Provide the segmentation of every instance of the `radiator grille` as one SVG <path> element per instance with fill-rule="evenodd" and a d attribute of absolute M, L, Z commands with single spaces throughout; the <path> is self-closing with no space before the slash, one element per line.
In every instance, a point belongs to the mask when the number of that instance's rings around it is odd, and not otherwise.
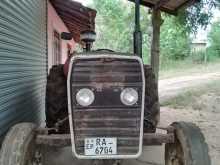
<path fill-rule="evenodd" d="M 75 147 L 76 153 L 79 155 L 84 155 L 84 138 L 101 137 L 117 137 L 117 155 L 136 155 L 139 151 L 142 104 L 142 96 L 143 80 L 141 66 L 138 60 L 134 59 L 102 58 L 89 58 L 87 59 L 77 59 L 73 61 L 71 76 L 70 80 L 71 100 L 74 135 Z M 93 104 L 85 108 L 77 104 L 75 96 L 78 90 L 83 88 L 88 88 L 93 90 L 95 94 L 95 100 Z M 134 106 L 126 106 L 121 103 L 120 96 L 121 91 L 129 86 L 138 90 L 139 100 Z"/>

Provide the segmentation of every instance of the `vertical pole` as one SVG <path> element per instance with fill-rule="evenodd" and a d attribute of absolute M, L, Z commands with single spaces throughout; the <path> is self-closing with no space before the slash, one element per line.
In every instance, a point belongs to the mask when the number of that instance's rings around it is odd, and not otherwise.
<path fill-rule="evenodd" d="M 161 14 L 160 10 L 156 9 L 153 9 L 152 16 L 152 21 L 153 31 L 151 47 L 151 65 L 157 81 L 158 83 L 159 75 L 159 66 L 160 62 L 159 58 L 160 54 L 160 28 L 162 23 Z"/>
<path fill-rule="evenodd" d="M 137 55 L 142 58 L 142 34 L 140 26 L 140 0 L 135 0 L 135 24 L 134 39 L 134 54 Z"/>

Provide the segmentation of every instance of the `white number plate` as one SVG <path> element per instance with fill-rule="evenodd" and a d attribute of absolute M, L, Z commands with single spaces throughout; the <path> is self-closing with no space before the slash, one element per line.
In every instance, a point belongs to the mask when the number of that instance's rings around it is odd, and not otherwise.
<path fill-rule="evenodd" d="M 86 138 L 85 141 L 85 155 L 88 156 L 92 156 L 109 155 L 116 155 L 117 153 L 117 139 L 115 138 Z"/>

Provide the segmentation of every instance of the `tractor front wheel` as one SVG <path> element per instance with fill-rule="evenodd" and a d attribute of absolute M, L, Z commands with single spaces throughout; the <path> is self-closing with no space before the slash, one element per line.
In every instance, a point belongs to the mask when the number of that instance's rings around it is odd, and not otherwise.
<path fill-rule="evenodd" d="M 36 152 L 35 137 L 35 133 L 36 125 L 35 125 L 31 123 L 22 123 L 16 125 L 10 129 L 3 142 L 0 154 L 0 164 L 3 165 L 36 165 L 35 161 Z"/>
<path fill-rule="evenodd" d="M 211 165 L 210 157 L 209 157 L 207 144 L 205 143 L 205 139 L 199 128 L 195 124 L 183 122 L 177 122 L 172 124 L 175 130 L 175 143 L 171 144 L 166 144 L 165 149 L 165 165 Z"/>

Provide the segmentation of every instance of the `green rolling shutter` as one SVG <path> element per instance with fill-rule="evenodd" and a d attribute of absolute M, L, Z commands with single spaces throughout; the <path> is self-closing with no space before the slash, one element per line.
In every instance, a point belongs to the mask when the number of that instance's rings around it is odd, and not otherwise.
<path fill-rule="evenodd" d="M 19 122 L 40 122 L 41 116 L 44 112 L 45 106 L 45 93 L 47 62 L 47 17 L 46 0 L 0 0 L 0 137 L 2 137 L 11 126 Z"/>

